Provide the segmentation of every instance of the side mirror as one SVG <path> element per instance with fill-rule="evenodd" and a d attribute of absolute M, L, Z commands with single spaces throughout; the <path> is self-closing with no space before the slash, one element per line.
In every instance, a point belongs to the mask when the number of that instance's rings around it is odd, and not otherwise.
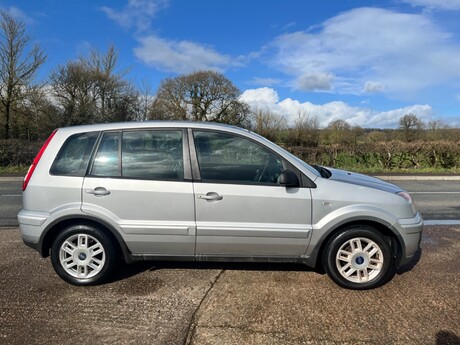
<path fill-rule="evenodd" d="M 299 187 L 300 185 L 299 180 L 297 176 L 293 171 L 289 170 L 284 170 L 281 174 L 278 179 L 278 183 L 286 187 Z"/>

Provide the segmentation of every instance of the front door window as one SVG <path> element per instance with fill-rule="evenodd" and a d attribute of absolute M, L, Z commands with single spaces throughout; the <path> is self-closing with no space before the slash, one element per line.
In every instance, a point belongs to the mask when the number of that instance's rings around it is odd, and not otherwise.
<path fill-rule="evenodd" d="M 207 182 L 213 182 L 245 184 L 277 184 L 277 179 L 284 169 L 282 160 L 278 156 L 267 150 L 258 144 L 244 138 L 223 133 L 206 131 L 194 131 L 194 137 L 195 143 L 202 181 Z"/>

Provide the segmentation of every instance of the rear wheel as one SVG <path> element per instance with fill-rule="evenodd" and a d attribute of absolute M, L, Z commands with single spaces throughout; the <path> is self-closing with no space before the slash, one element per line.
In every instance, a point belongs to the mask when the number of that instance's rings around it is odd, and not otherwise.
<path fill-rule="evenodd" d="M 387 240 L 378 232 L 374 228 L 367 226 L 353 226 L 343 230 L 330 239 L 323 254 L 323 265 L 327 273 L 333 281 L 344 288 L 355 289 L 369 289 L 377 287 L 388 281 L 393 275 L 395 271 L 394 259 L 391 248 Z"/>
<path fill-rule="evenodd" d="M 75 285 L 93 285 L 98 284 L 106 280 L 110 275 L 114 269 L 116 258 L 116 251 L 112 240 L 102 231 L 98 228 L 90 225 L 74 225 L 64 229 L 57 237 L 52 244 L 51 253 L 51 258 L 52 264 L 57 274 L 64 280 Z"/>

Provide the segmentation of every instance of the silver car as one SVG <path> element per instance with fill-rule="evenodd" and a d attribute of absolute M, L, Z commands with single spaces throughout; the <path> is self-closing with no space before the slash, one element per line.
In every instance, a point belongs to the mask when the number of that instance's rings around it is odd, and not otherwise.
<path fill-rule="evenodd" d="M 258 261 L 302 263 L 323 270 L 340 286 L 353 289 L 367 289 L 380 286 L 392 278 L 397 268 L 411 260 L 419 247 L 423 222 L 408 193 L 392 184 L 364 175 L 309 165 L 263 137 L 244 129 L 218 124 L 186 122 L 132 122 L 60 128 L 52 133 L 35 159 L 25 178 L 23 188 L 23 209 L 18 215 L 23 241 L 45 257 L 49 256 L 56 273 L 67 282 L 77 285 L 97 284 L 109 278 L 121 257 L 127 262 L 139 260 Z"/>

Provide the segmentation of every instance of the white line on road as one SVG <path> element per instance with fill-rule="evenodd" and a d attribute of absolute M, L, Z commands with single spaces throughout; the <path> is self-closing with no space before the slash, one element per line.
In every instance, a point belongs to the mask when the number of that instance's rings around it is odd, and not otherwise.
<path fill-rule="evenodd" d="M 460 225 L 460 220 L 424 220 L 424 225 L 430 226 L 433 225 Z"/>
<path fill-rule="evenodd" d="M 460 194 L 460 190 L 459 192 L 409 192 L 409 194 Z"/>
<path fill-rule="evenodd" d="M 0 197 L 19 197 L 23 195 L 20 194 L 13 194 L 9 195 L 0 195 Z"/>

